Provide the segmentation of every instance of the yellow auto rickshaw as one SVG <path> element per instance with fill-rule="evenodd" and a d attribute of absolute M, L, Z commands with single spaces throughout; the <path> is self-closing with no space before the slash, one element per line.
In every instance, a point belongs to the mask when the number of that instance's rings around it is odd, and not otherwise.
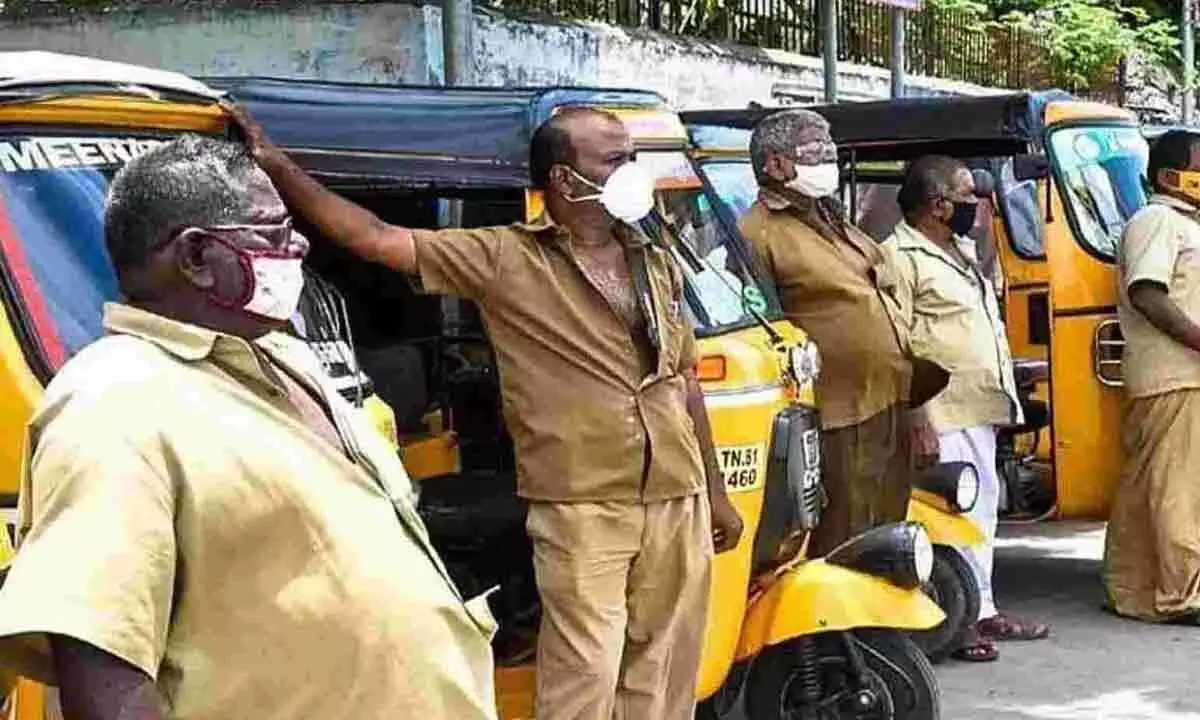
<path fill-rule="evenodd" d="M 1133 113 L 1108 105 L 1081 101 L 1059 91 L 972 97 L 915 99 L 812 107 L 830 121 L 852 191 L 845 196 L 858 223 L 878 236 L 890 230 L 900 216 L 894 200 L 905 162 L 925 154 L 952 155 L 974 168 L 989 171 L 995 180 L 997 212 L 991 229 L 1002 268 L 1005 315 L 1020 388 L 1029 399 L 1026 426 L 1009 433 L 1009 447 L 1001 459 L 1008 511 L 1023 518 L 1107 518 L 1122 461 L 1119 436 L 1122 339 L 1116 317 L 1115 250 L 1126 220 L 1146 202 L 1143 180 L 1149 149 Z M 690 113 L 687 119 L 722 145 L 732 146 L 764 110 Z M 732 202 L 745 202 L 745 189 Z"/>
<path fill-rule="evenodd" d="M 651 93 L 568 89 L 456 90 L 229 79 L 202 84 L 179 75 L 67 56 L 0 57 L 6 102 L 0 108 L 0 300 L 0 374 L 5 442 L 0 447 L 0 491 L 16 492 L 22 431 L 48 379 L 76 351 L 99 334 L 101 303 L 118 297 L 102 236 L 102 200 L 112 174 L 133 156 L 182 132 L 226 133 L 214 86 L 247 103 L 280 144 L 318 178 L 389 219 L 411 226 L 481 225 L 531 218 L 539 212 L 539 197 L 527 190 L 526 150 L 533 127 L 561 106 L 584 103 L 611 108 L 627 122 L 658 181 L 659 242 L 678 257 L 689 282 L 688 312 L 700 338 L 702 379 L 726 483 L 747 524 L 740 547 L 717 558 L 700 688 L 704 714 L 722 718 L 742 702 L 758 717 L 780 717 L 820 705 L 839 718 L 891 717 L 924 720 L 938 717 L 938 693 L 926 660 L 900 630 L 937 626 L 943 614 L 917 589 L 930 573 L 932 549 L 919 525 L 898 523 L 855 538 L 823 560 L 804 558 L 804 541 L 821 514 L 819 428 L 812 389 L 819 357 L 802 332 L 781 321 L 773 295 L 763 289 L 735 238 L 705 216 L 706 194 L 682 151 L 686 138 L 679 120 Z M 465 597 L 499 586 L 489 600 L 502 625 L 496 644 L 499 713 L 506 719 L 531 717 L 537 598 L 513 483 L 512 450 L 499 415 L 495 372 L 485 331 L 469 302 L 415 295 L 405 278 L 363 264 L 318 241 L 309 263 L 312 303 L 344 305 L 343 320 L 321 329 L 308 317 L 296 326 L 333 374 L 343 373 L 347 396 L 385 410 L 380 429 L 394 435 L 419 492 L 421 512 Z M 47 720 L 57 713 L 54 689 L 21 678 L 6 703 L 8 720 Z"/>

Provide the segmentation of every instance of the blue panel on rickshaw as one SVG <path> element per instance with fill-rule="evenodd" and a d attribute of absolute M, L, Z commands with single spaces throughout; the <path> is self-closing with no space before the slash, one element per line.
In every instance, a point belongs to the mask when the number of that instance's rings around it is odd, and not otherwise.
<path fill-rule="evenodd" d="M 661 96 L 649 92 L 574 88 L 458 88 L 340 83 L 243 77 L 239 78 L 203 78 L 203 82 L 228 93 L 236 101 L 245 105 L 266 129 L 274 141 L 291 153 L 306 169 L 334 182 L 391 184 L 407 187 L 525 187 L 528 183 L 528 145 L 535 127 L 558 107 L 577 104 L 652 107 L 664 106 Z"/>

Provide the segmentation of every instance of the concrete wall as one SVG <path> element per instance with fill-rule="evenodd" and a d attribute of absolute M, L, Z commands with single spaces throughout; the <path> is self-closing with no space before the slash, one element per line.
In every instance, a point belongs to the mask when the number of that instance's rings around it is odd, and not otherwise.
<path fill-rule="evenodd" d="M 442 78 L 440 10 L 437 6 L 391 2 L 301 3 L 289 6 L 155 8 L 147 1 L 139 11 L 79 13 L 10 19 L 0 25 L 0 50 L 45 49 L 163 67 L 196 75 L 253 74 L 300 78 L 393 83 L 440 83 Z M 754 48 L 722 45 L 588 23 L 539 21 L 477 10 L 475 35 L 477 83 L 489 85 L 533 85 L 552 84 L 655 88 L 679 108 L 740 107 L 752 101 L 771 105 L 785 99 L 820 99 L 822 77 L 819 59 Z M 845 65 L 840 68 L 840 90 L 845 99 L 888 97 L 889 75 L 882 69 Z M 912 77 L 908 91 L 912 95 L 981 93 L 987 90 L 966 84 Z"/>

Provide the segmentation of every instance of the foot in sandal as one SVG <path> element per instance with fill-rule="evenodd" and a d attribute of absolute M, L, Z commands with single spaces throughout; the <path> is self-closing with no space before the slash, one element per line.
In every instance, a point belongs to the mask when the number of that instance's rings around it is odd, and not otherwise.
<path fill-rule="evenodd" d="M 994 641 L 1027 641 L 1040 640 L 1049 636 L 1050 632 L 1049 626 L 1041 623 L 1028 623 L 1003 614 L 999 614 L 994 617 L 982 620 L 976 625 L 980 634 L 986 639 Z"/>

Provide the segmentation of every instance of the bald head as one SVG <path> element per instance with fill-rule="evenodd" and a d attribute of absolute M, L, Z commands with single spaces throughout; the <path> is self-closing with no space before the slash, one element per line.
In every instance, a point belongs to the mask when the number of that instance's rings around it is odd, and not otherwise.
<path fill-rule="evenodd" d="M 530 172 L 532 185 L 536 189 L 549 189 L 552 169 L 557 165 L 575 165 L 582 146 L 595 139 L 618 139 L 622 136 L 629 138 L 623 122 L 612 113 L 587 106 L 573 106 L 560 110 L 535 130 L 530 146 Z"/>

